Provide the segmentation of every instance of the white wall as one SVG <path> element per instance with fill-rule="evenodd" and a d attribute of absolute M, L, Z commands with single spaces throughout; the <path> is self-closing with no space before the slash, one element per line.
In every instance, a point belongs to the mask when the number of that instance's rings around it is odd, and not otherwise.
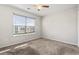
<path fill-rule="evenodd" d="M 79 5 L 76 7 L 78 7 L 77 12 L 78 10 L 77 17 L 78 21 L 77 19 L 77 26 L 78 24 L 77 28 L 78 26 L 78 48 L 79 46 Z"/>
<path fill-rule="evenodd" d="M 22 10 L 11 7 L 10 6 L 0 5 L 0 48 L 3 47 L 15 44 L 25 42 L 33 39 L 40 38 L 40 20 L 41 22 L 40 17 L 38 17 L 29 13 Z M 31 34 L 18 35 L 14 36 L 13 33 L 12 29 L 13 31 L 13 22 L 12 18 L 13 20 L 12 16 L 13 18 L 13 13 L 15 13 L 21 15 L 28 16 L 36 18 L 36 32 Z"/>
<path fill-rule="evenodd" d="M 42 23 L 43 27 L 42 25 L 43 30 L 43 34 L 42 32 L 44 38 L 49 38 L 47 39 L 55 40 L 67 43 L 77 45 L 78 44 L 77 31 L 77 9 L 78 8 L 74 7 L 63 11 L 61 11 L 57 13 L 57 12 L 53 14 L 53 13 L 50 15 L 44 17 L 42 21 L 43 21 Z"/>

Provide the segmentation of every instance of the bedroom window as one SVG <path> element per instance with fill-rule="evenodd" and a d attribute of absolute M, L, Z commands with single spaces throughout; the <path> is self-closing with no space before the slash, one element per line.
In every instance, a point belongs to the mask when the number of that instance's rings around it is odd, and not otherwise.
<path fill-rule="evenodd" d="M 16 15 L 13 15 L 13 25 L 14 29 L 13 27 L 13 33 L 16 34 L 24 34 L 31 33 L 35 32 L 35 19 L 29 17 Z"/>

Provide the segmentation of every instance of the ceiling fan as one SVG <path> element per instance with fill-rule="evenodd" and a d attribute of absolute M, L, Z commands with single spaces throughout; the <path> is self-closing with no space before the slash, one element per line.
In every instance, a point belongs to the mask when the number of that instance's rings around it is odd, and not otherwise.
<path fill-rule="evenodd" d="M 39 11 L 43 8 L 49 8 L 49 5 L 42 4 L 38 4 L 36 5 L 32 5 Z"/>

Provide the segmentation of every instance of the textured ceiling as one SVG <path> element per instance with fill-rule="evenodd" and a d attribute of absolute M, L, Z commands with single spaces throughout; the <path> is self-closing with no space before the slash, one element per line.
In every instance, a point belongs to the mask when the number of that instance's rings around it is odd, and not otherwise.
<path fill-rule="evenodd" d="M 49 4 L 50 7 L 48 8 L 44 8 L 39 11 L 32 5 L 34 4 L 13 4 L 15 5 L 10 5 L 18 8 L 19 8 L 32 13 L 37 15 L 44 16 L 57 12 L 65 10 L 69 8 L 76 7 L 76 5 L 74 4 Z M 28 9 L 29 8 L 31 9 Z"/>

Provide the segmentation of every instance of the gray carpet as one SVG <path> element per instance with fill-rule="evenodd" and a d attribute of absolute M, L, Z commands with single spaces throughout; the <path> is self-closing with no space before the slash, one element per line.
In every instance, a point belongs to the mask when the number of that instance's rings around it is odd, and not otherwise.
<path fill-rule="evenodd" d="M 8 51 L 2 50 L 5 51 L 5 52 L 0 53 L 0 55 L 79 55 L 79 48 L 73 45 L 67 44 L 60 42 L 52 40 L 44 39 L 36 39 L 38 40 L 34 40 L 27 43 L 23 43 L 26 44 L 26 45 L 21 44 L 24 46 L 19 45 L 14 47 L 6 48 L 9 49 Z M 18 47 L 19 46 L 21 47 Z"/>

